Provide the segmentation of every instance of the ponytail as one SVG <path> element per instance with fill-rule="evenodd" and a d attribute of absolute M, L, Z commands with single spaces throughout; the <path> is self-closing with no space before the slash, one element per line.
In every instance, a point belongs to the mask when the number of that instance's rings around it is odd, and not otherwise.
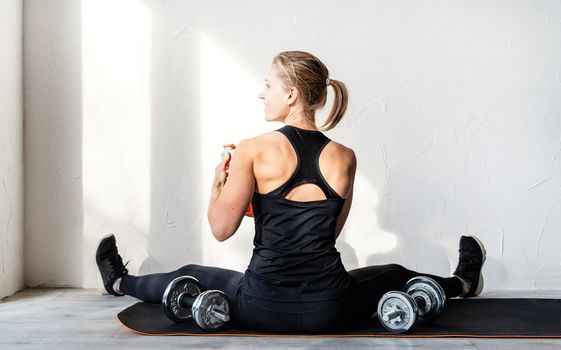
<path fill-rule="evenodd" d="M 332 129 L 340 122 L 344 115 L 346 111 L 348 103 L 348 92 L 344 83 L 338 80 L 329 79 L 329 85 L 333 86 L 334 94 L 334 100 L 333 107 L 326 121 L 320 128 L 323 131 L 327 131 Z"/>

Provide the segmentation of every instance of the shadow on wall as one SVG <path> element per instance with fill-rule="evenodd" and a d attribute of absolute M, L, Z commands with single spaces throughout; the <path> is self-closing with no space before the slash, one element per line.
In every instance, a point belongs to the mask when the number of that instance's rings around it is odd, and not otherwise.
<path fill-rule="evenodd" d="M 25 104 L 24 115 L 24 172 L 25 176 L 24 187 L 24 219 L 25 287 L 82 286 L 84 275 L 84 264 L 82 257 L 88 242 L 81 234 L 84 222 L 83 209 L 83 134 L 82 53 L 80 49 L 82 24 L 81 19 L 81 1 L 69 1 L 41 6 L 25 2 L 23 9 L 24 17 L 23 38 L 24 63 L 28 68 L 23 75 Z M 65 38 L 56 41 L 52 38 Z"/>

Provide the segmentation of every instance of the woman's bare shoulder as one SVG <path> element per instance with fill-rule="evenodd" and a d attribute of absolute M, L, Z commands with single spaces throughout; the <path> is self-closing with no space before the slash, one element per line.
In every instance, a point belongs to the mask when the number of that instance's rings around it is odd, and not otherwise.
<path fill-rule="evenodd" d="M 336 161 L 348 164 L 349 165 L 356 165 L 356 156 L 353 149 L 342 144 L 338 142 L 332 140 L 326 147 L 327 152 L 328 151 L 326 155 L 329 157 L 330 161 Z"/>
<path fill-rule="evenodd" d="M 354 153 L 353 149 L 338 142 L 333 140 L 332 139 L 330 145 L 336 149 L 338 151 L 347 155 L 353 154 Z"/>
<path fill-rule="evenodd" d="M 261 149 L 263 149 L 259 147 L 264 147 L 276 144 L 281 140 L 282 140 L 283 136 L 280 132 L 271 131 L 245 140 L 244 141 L 250 142 L 254 148 Z"/>
<path fill-rule="evenodd" d="M 276 133 L 274 132 L 269 132 L 259 135 L 241 140 L 237 146 L 237 151 L 243 149 L 245 153 L 249 152 L 254 156 L 261 154 L 265 151 L 266 153 L 273 146 L 279 144 L 279 138 L 280 133 Z"/>

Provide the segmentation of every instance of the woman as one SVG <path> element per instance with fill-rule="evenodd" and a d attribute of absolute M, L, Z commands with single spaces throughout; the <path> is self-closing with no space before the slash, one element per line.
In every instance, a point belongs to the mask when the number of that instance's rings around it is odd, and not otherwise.
<path fill-rule="evenodd" d="M 266 121 L 283 121 L 284 127 L 240 143 L 231 161 L 228 153 L 216 169 L 207 217 L 216 240 L 224 241 L 235 233 L 251 200 L 255 219 L 255 232 L 253 256 L 245 273 L 212 267 L 187 265 L 173 272 L 136 277 L 129 275 L 117 250 L 114 236 L 106 237 L 98 247 L 97 260 L 106 290 L 113 295 L 130 295 L 147 302 L 160 303 L 167 284 L 178 276 L 189 275 L 197 278 L 205 289 L 216 289 L 224 291 L 233 305 L 233 326 L 269 332 L 322 332 L 347 330 L 367 321 L 374 312 L 382 295 L 391 290 L 401 290 L 409 279 L 422 275 L 432 277 L 444 288 L 447 298 L 478 296 L 483 286 L 481 270 L 485 257 L 483 245 L 475 237 L 461 236 L 459 263 L 453 277 L 445 278 L 417 273 L 396 264 L 366 267 L 346 272 L 334 244 L 348 216 L 353 196 L 353 185 L 357 164 L 355 154 L 351 149 L 329 139 L 315 126 L 315 112 L 325 105 L 328 87 L 334 91 L 334 106 L 321 130 L 330 130 L 339 123 L 347 108 L 347 91 L 343 82 L 329 78 L 329 70 L 317 57 L 305 52 L 291 51 L 280 53 L 274 58 L 265 80 L 265 87 L 258 97 L 264 101 Z M 229 174 L 224 170 L 229 164 Z"/>

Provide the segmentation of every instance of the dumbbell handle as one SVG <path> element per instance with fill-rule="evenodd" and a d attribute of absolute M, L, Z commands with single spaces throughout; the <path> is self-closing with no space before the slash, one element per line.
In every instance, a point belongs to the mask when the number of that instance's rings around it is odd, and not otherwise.
<path fill-rule="evenodd" d="M 399 316 L 402 316 L 403 312 L 402 310 L 393 310 L 383 315 L 383 320 L 386 321 L 386 322 Z M 416 303 L 419 308 L 423 308 L 425 306 L 426 302 L 424 298 L 420 297 L 415 297 L 414 299 Z"/>
<path fill-rule="evenodd" d="M 222 310 L 216 309 L 213 306 L 210 311 L 207 313 L 214 317 L 224 322 L 228 322 L 230 319 L 229 315 L 228 314 L 223 312 Z"/>
<path fill-rule="evenodd" d="M 404 311 L 398 310 L 393 310 L 383 315 L 383 320 L 386 322 L 395 318 L 399 316 L 402 316 L 403 312 Z"/>
<path fill-rule="evenodd" d="M 194 297 L 185 292 L 182 292 L 178 297 L 178 303 L 181 307 L 190 309 L 194 303 L 196 296 Z"/>

